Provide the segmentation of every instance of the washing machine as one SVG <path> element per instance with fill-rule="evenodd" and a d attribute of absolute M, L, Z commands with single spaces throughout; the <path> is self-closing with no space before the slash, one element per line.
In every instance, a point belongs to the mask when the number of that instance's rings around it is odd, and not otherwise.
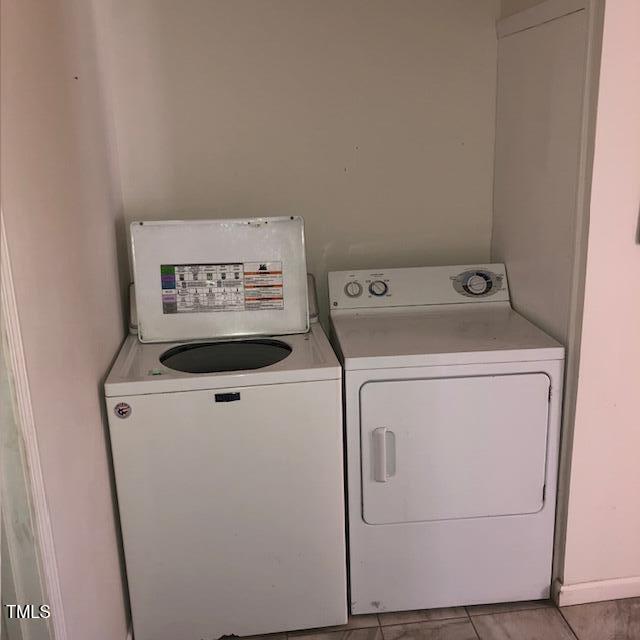
<path fill-rule="evenodd" d="M 135 640 L 209 640 L 232 634 L 242 636 L 345 623 L 347 618 L 344 506 L 341 368 L 320 325 L 309 316 L 302 218 L 264 218 L 247 220 L 142 222 L 131 225 L 138 334 L 128 336 L 105 382 L 105 394 Z"/>
<path fill-rule="evenodd" d="M 332 338 L 344 366 L 345 413 L 348 487 L 348 525 L 351 611 L 356 614 L 547 598 L 550 592 L 564 351 L 561 345 L 512 309 L 504 264 L 484 264 L 459 266 L 345 271 L 329 273 Z"/>

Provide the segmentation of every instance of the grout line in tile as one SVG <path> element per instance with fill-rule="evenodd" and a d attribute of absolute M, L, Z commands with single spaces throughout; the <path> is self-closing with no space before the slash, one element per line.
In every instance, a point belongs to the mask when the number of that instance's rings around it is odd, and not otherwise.
<path fill-rule="evenodd" d="M 572 626 L 570 622 L 565 616 L 561 608 L 556 606 L 556 609 L 560 614 L 565 624 L 569 630 L 576 640 L 580 640 L 578 635 L 577 633 Z"/>
<path fill-rule="evenodd" d="M 499 615 L 504 613 L 517 612 L 530 611 L 543 609 L 550 608 L 554 608 L 547 605 L 536 606 L 523 608 L 511 608 L 501 611 L 493 611 L 473 613 L 468 609 L 471 607 L 465 607 L 465 609 L 469 618 L 484 616 L 489 615 Z"/>
<path fill-rule="evenodd" d="M 385 629 L 389 629 L 395 627 L 406 627 L 422 625 L 426 623 L 449 622 L 455 621 L 458 622 L 464 621 L 470 623 L 472 627 L 477 640 L 481 640 L 477 630 L 470 617 L 467 615 L 465 616 L 458 616 L 449 618 L 445 618 L 433 620 L 426 620 L 407 622 L 399 622 L 391 625 L 381 626 L 380 628 L 383 640 L 386 640 Z"/>
<path fill-rule="evenodd" d="M 440 618 L 437 620 L 459 620 L 466 619 L 471 623 L 478 640 L 483 640 L 474 623 L 474 617 L 480 617 L 488 615 L 500 615 L 505 613 L 516 612 L 531 611 L 549 608 L 556 609 L 561 615 L 563 621 L 570 632 L 576 640 L 581 640 L 561 609 L 552 602 L 551 606 L 547 605 L 543 605 L 523 608 L 524 609 L 516 608 L 501 611 L 473 613 L 469 610 L 471 606 L 463 606 L 466 615 L 461 616 L 453 616 L 445 618 Z M 409 622 L 396 622 L 392 624 L 383 625 L 380 614 L 376 614 L 377 625 L 368 627 L 358 627 L 351 629 L 336 630 L 329 627 L 316 629 L 314 633 L 335 633 L 366 629 L 380 629 L 383 640 L 385 639 L 385 635 L 384 631 L 385 627 L 398 626 L 409 624 L 418 624 L 422 622 L 427 622 L 428 620 Z M 286 640 L 291 640 L 294 638 L 299 638 L 303 640 L 304 635 L 297 632 L 285 632 Z"/>
<path fill-rule="evenodd" d="M 431 622 L 449 620 L 457 620 L 468 619 L 469 615 L 465 608 L 461 606 L 466 612 L 462 615 L 449 615 L 442 617 L 433 618 L 425 617 L 424 619 L 420 619 L 404 621 L 396 621 L 385 624 L 380 618 L 380 614 L 378 614 L 379 626 L 383 628 L 391 626 L 396 626 L 408 624 L 414 624 L 424 622 Z M 394 612 L 388 612 L 391 613 L 396 613 Z"/>
<path fill-rule="evenodd" d="M 482 639 L 475 625 L 472 617 L 470 616 L 468 610 L 467 612 L 467 616 L 471 624 L 475 634 L 478 640 L 482 640 Z M 465 609 L 466 611 L 466 606 Z"/>
<path fill-rule="evenodd" d="M 478 614 L 476 617 L 480 617 L 488 615 L 494 615 L 498 616 L 506 613 L 517 612 L 532 611 L 550 608 L 558 611 L 565 626 L 568 630 L 575 640 L 581 640 L 569 622 L 565 617 L 560 608 L 554 605 L 550 607 L 538 607 L 526 609 L 511 610 L 499 612 Z M 473 616 L 469 615 L 469 618 L 476 634 L 479 640 L 483 640 L 477 629 L 474 623 Z"/>

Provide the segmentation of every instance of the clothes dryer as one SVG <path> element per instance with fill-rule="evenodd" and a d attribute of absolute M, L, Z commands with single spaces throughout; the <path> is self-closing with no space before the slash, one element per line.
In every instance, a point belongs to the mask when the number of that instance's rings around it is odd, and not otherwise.
<path fill-rule="evenodd" d="M 504 264 L 347 271 L 329 273 L 329 290 L 333 338 L 344 367 L 345 393 L 351 612 L 355 614 L 546 598 L 550 595 L 564 347 L 512 309 Z"/>

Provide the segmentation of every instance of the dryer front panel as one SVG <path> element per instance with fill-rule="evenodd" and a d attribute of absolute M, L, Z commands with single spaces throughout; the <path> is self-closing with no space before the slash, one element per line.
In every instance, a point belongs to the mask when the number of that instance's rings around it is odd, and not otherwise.
<path fill-rule="evenodd" d="M 543 507 L 548 424 L 550 379 L 545 373 L 517 374 L 368 382 L 361 387 L 361 459 L 363 520 L 373 525 L 514 515 L 536 513 Z"/>

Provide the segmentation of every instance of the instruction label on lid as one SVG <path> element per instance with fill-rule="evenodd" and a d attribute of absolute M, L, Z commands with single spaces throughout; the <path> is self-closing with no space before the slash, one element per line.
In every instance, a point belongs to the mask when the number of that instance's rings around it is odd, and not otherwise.
<path fill-rule="evenodd" d="M 245 308 L 249 310 L 264 309 L 284 309 L 282 262 L 267 262 L 265 263 L 245 263 L 244 268 Z"/>
<path fill-rule="evenodd" d="M 283 278 L 282 262 L 252 262 L 242 263 L 161 265 L 161 285 L 163 314 L 190 313 L 202 313 L 223 311 L 272 310 L 284 309 Z"/>

